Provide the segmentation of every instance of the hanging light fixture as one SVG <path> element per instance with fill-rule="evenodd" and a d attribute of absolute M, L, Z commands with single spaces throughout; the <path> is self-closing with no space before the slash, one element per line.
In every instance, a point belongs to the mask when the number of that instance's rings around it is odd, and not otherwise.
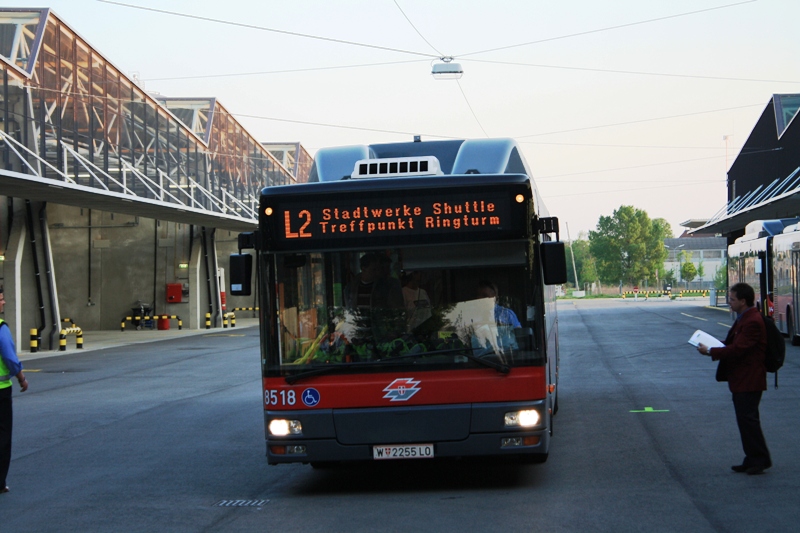
<path fill-rule="evenodd" d="M 452 62 L 454 58 L 451 56 L 438 58 L 442 61 L 433 65 L 431 74 L 436 80 L 459 79 L 463 76 L 463 70 L 460 64 Z"/>

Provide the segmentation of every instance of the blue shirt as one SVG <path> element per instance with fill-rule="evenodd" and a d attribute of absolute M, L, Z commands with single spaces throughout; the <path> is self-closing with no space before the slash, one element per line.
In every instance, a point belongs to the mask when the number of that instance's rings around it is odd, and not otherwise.
<path fill-rule="evenodd" d="M 6 322 L 5 326 L 0 326 L 0 356 L 5 364 L 9 372 L 9 376 L 7 379 L 17 375 L 23 368 L 17 356 L 15 346 L 8 324 Z"/>
<path fill-rule="evenodd" d="M 495 320 L 497 324 L 505 324 L 510 325 L 516 328 L 521 327 L 521 324 L 516 315 L 512 310 L 501 306 L 496 304 L 494 310 Z"/>

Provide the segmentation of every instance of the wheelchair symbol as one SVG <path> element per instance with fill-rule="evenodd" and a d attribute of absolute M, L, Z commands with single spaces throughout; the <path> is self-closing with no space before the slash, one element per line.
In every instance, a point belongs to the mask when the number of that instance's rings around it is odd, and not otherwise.
<path fill-rule="evenodd" d="M 303 402 L 307 406 L 312 407 L 318 404 L 320 400 L 320 394 L 315 388 L 309 388 L 304 390 L 301 397 Z"/>

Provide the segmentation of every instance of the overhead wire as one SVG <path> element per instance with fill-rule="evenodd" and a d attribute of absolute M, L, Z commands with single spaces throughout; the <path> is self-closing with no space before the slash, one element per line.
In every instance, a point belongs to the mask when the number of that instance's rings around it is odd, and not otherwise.
<path fill-rule="evenodd" d="M 429 58 L 440 58 L 444 56 L 417 28 L 396 0 L 393 0 L 398 9 L 417 34 L 435 51 L 437 55 L 376 45 L 270 28 L 209 17 L 205 17 L 109 0 L 96 0 L 102 3 L 189 18 L 306 38 L 403 53 L 419 55 Z M 775 83 L 800 83 L 794 80 L 777 80 L 664 73 L 550 65 L 471 59 L 470 61 L 492 64 L 571 70 L 640 75 L 732 81 Z M 745 0 L 747 1 L 640 21 L 545 39 L 452 56 L 460 58 L 490 52 L 600 32 L 702 13 L 752 3 L 758 0 Z M 323 67 L 247 73 L 239 73 L 147 79 L 142 81 L 154 81 L 229 77 L 253 75 L 286 73 L 389 65 L 403 62 L 383 62 L 379 63 L 345 66 Z"/>
<path fill-rule="evenodd" d="M 482 124 L 470 102 L 459 80 L 455 80 L 467 106 L 476 122 L 486 137 L 488 138 L 489 136 Z M 423 40 L 433 49 L 439 54 L 441 59 L 445 59 L 444 58 L 440 51 L 429 42 L 414 24 L 396 0 L 393 0 L 395 5 L 403 15 L 406 20 Z"/>
<path fill-rule="evenodd" d="M 362 127 L 347 125 L 308 121 L 304 121 L 275 117 L 228 112 L 227 110 L 214 111 L 221 114 L 236 117 L 244 117 L 257 119 L 317 126 L 406 135 L 424 135 L 437 138 L 452 139 L 462 138 L 462 136 L 457 136 L 383 129 Z M 762 103 L 746 105 L 675 115 L 656 117 L 634 121 L 597 125 L 578 128 L 518 136 L 513 137 L 517 139 L 563 133 L 567 132 L 587 130 L 646 122 L 652 122 L 719 112 L 730 111 L 765 105 Z M 57 93 L 84 98 L 88 98 L 118 102 L 122 104 L 130 103 L 132 101 L 126 98 L 122 99 L 112 96 L 108 96 L 76 91 L 68 91 L 26 84 L 22 84 L 21 88 Z M 517 141 L 521 144 L 535 144 L 539 141 Z M 147 93 L 148 98 L 155 100 L 159 99 Z M 558 144 L 556 143 L 540 143 L 544 144 Z"/>
<path fill-rule="evenodd" d="M 754 104 L 696 112 L 674 115 L 614 123 L 561 130 L 524 135 L 518 135 L 513 137 L 517 139 L 532 137 L 574 132 L 626 125 L 636 124 L 669 119 L 680 118 L 705 114 L 749 108 L 750 107 L 765 106 L 761 103 L 759 104 Z"/>
<path fill-rule="evenodd" d="M 468 99 L 459 80 L 457 79 L 455 80 L 462 95 L 469 109 L 478 125 L 486 137 L 488 138 L 489 136 L 478 117 Z"/>
<path fill-rule="evenodd" d="M 725 156 L 710 156 L 706 157 L 672 161 L 645 164 L 607 169 L 593 170 L 568 173 L 553 175 L 539 176 L 535 177 L 535 181 L 544 180 L 548 180 L 568 176 L 592 174 L 595 174 L 607 172 L 614 172 L 622 170 L 631 170 L 651 167 L 685 163 L 716 159 L 721 159 Z"/>
<path fill-rule="evenodd" d="M 570 176 L 602 173 L 607 172 L 614 172 L 624 170 L 633 170 L 643 168 L 695 162 L 715 159 L 720 160 L 725 156 L 720 155 L 716 156 L 670 161 L 640 165 L 621 167 L 606 169 L 583 171 L 553 175 L 535 176 L 536 181 L 543 181 Z M 672 179 L 669 181 L 676 182 L 687 181 L 693 183 L 712 182 L 727 181 L 725 180 L 680 180 Z M 777 149 L 766 149 L 755 151 L 748 151 L 742 150 L 742 154 L 747 155 L 751 154 L 775 151 Z M 596 183 L 617 182 L 616 180 L 594 180 L 592 181 L 586 181 L 586 183 L 592 182 Z M 579 183 L 584 181 L 576 180 L 559 180 L 559 182 Z"/>
<path fill-rule="evenodd" d="M 724 146 L 713 147 L 707 146 L 686 146 L 664 145 L 636 145 L 614 144 L 590 143 L 568 143 L 554 142 L 532 141 L 518 141 L 519 144 L 542 145 L 590 147 L 615 148 L 667 149 L 707 150 L 725 150 Z"/>
<path fill-rule="evenodd" d="M 469 61 L 481 63 L 541 68 L 582 71 L 605 73 L 651 76 L 697 79 L 727 81 L 757 82 L 764 83 L 783 83 L 800 84 L 799 80 L 784 80 L 762 79 L 699 75 L 667 73 L 610 69 L 553 65 L 523 63 L 519 62 L 497 61 L 488 60 L 470 59 Z"/>
<path fill-rule="evenodd" d="M 676 18 L 698 14 L 742 5 L 755 2 L 758 0 L 745 0 L 745 1 L 688 12 L 681 13 L 639 21 L 590 30 L 532 41 L 488 49 L 470 52 L 454 56 L 459 58 L 509 49 L 558 40 L 614 30 Z"/>
<path fill-rule="evenodd" d="M 172 77 L 148 78 L 140 80 L 144 82 L 195 79 L 218 78 L 245 76 L 280 74 L 334 70 L 380 66 L 386 66 L 422 62 L 428 59 L 418 59 L 416 60 L 410 60 L 390 62 L 384 62 L 360 64 L 348 65 L 342 65 L 322 67 L 313 67 L 297 69 L 289 69 L 241 73 L 213 74 Z"/>
<path fill-rule="evenodd" d="M 96 0 L 99 2 L 118 6 L 170 15 L 175 16 L 245 28 L 323 41 L 394 52 L 422 56 L 432 58 L 439 57 L 432 54 L 413 51 L 340 39 L 301 33 L 255 25 L 196 15 L 142 6 L 109 0 Z"/>
<path fill-rule="evenodd" d="M 441 57 L 444 55 L 431 43 L 424 36 L 414 24 L 396 0 L 393 0 L 395 5 L 411 26 L 419 36 L 421 38 Z"/>
<path fill-rule="evenodd" d="M 97 0 L 104 3 L 195 19 L 283 34 L 338 43 L 422 56 L 430 58 L 437 57 L 425 53 L 318 36 L 211 18 L 123 3 L 110 0 Z M 661 17 L 545 39 L 462 54 L 457 57 L 463 57 L 572 37 L 612 30 L 711 11 L 755 2 L 756 0 L 747 1 Z M 256 119 L 328 127 L 406 135 L 419 133 L 323 123 L 244 114 L 226 113 L 232 116 L 246 117 Z M 520 136 L 523 138 L 639 123 L 750 107 L 763 104 L 754 104 L 750 106 L 745 106 L 647 119 L 535 134 Z M 420 32 L 395 0 L 395 4 L 412 27 L 425 42 L 441 56 L 438 50 Z M 469 108 L 485 135 L 486 134 L 460 83 L 457 84 Z M 575 67 L 565 67 L 538 65 L 526 65 L 550 68 L 559 68 L 581 70 L 600 70 L 598 69 L 579 69 Z M 319 69 L 296 69 L 296 71 L 307 70 L 322 70 L 338 68 L 351 68 L 347 66 L 323 67 Z M 620 71 L 616 73 L 633 74 L 665 75 L 663 74 Z M 431 137 L 448 138 L 452 137 L 433 134 L 425 134 Z M 672 75 L 683 77 L 692 77 L 689 75 Z M 740 81 L 762 81 L 761 80 L 744 80 Z M 221 77 L 226 75 L 215 75 Z"/>
<path fill-rule="evenodd" d="M 104 3 L 180 16 L 296 36 L 421 56 L 432 58 L 436 56 L 423 53 L 298 33 L 251 25 L 143 7 L 106 0 L 97 0 Z M 545 65 L 539 65 L 472 59 L 476 62 L 506 64 L 544 68 L 554 68 L 629 74 L 738 81 L 800 83 L 796 81 L 751 79 L 624 71 Z M 459 57 L 484 53 L 542 42 L 621 28 L 641 24 L 751 3 L 757 0 L 743 2 L 622 25 L 511 46 L 463 54 Z M 226 111 L 222 113 L 232 116 L 327 127 L 404 135 L 419 134 L 419 132 L 412 132 L 350 126 L 307 121 L 292 120 L 272 117 L 232 113 Z M 522 138 L 560 133 L 670 119 L 702 114 L 760 106 L 764 104 L 750 105 L 633 121 L 521 136 Z M 281 73 L 365 67 L 415 62 L 420 60 L 410 60 L 397 62 L 356 65 L 348 65 L 256 73 L 248 73 L 177 78 L 155 78 L 147 81 L 175 79 L 183 79 Z M 677 161 L 630 167 L 546 176 L 539 178 L 545 180 L 564 176 L 620 170 L 681 163 L 716 158 L 701 158 L 690 160 Z M 484 134 L 488 135 L 478 119 L 460 83 L 456 79 L 460 91 L 474 117 Z M 395 0 L 395 4 L 412 27 L 427 44 L 438 53 L 437 49 L 422 35 Z M 665 187 L 661 186 L 636 189 L 625 189 L 621 191 L 600 191 L 603 192 L 623 192 Z M 427 133 L 428 137 L 448 138 L 452 137 Z M 596 192 L 554 196 L 574 196 L 582 194 L 598 194 Z M 38 87 L 39 90 L 52 90 Z M 71 93 L 86 96 L 84 93 Z"/>
<path fill-rule="evenodd" d="M 567 180 L 560 180 L 556 183 L 588 183 L 597 184 L 620 183 L 634 183 L 641 184 L 644 182 L 640 179 L 636 180 L 608 180 L 604 179 L 596 180 L 575 180 L 569 179 Z M 698 180 L 694 179 L 680 180 L 670 179 L 670 182 L 681 183 L 720 183 L 727 181 L 724 179 L 716 179 Z"/>
<path fill-rule="evenodd" d="M 547 199 L 556 198 L 591 195 L 595 196 L 599 194 L 618 193 L 622 192 L 624 193 L 636 191 L 671 188 L 683 187 L 684 185 L 674 183 L 667 185 L 660 185 L 648 187 L 634 188 L 616 189 L 592 191 L 564 194 L 548 194 Z"/>
<path fill-rule="evenodd" d="M 457 139 L 462 137 L 457 137 L 437 134 L 427 133 L 417 131 L 413 132 L 362 127 L 306 121 L 263 116 L 237 113 L 230 113 L 229 111 L 228 115 L 235 117 L 243 117 L 255 119 L 298 124 L 353 130 L 395 134 L 406 135 L 421 135 L 429 137 L 448 139 Z"/>

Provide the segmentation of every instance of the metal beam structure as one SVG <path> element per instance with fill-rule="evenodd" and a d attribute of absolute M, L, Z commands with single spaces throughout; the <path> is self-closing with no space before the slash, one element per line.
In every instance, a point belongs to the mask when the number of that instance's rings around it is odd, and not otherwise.
<path fill-rule="evenodd" d="M 0 150 L 4 161 L 0 173 L 0 195 L 83 207 L 237 231 L 252 230 L 257 223 L 257 201 L 261 188 L 306 181 L 309 169 L 293 164 L 291 171 L 248 132 L 215 98 L 168 98 L 147 93 L 135 80 L 126 76 L 48 9 L 0 9 L 0 74 L 3 78 L 0 93 Z M 297 153 L 305 153 L 298 145 Z"/>

